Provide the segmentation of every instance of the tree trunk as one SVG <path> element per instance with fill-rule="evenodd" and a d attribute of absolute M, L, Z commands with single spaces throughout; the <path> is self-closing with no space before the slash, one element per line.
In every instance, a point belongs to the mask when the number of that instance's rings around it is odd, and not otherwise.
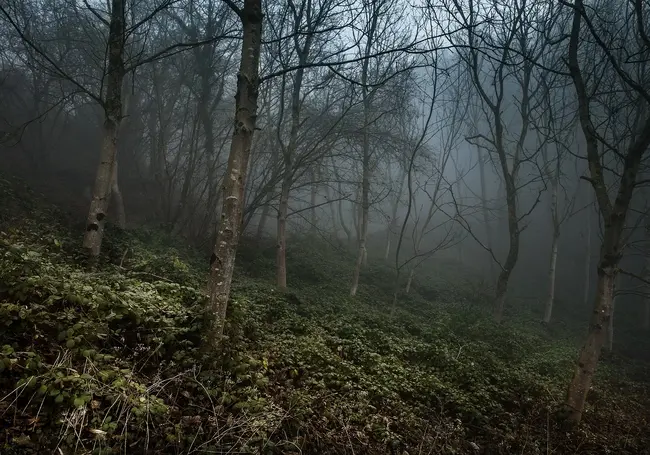
<path fill-rule="evenodd" d="M 286 264 L 286 221 L 288 210 L 289 191 L 292 183 L 289 174 L 285 174 L 285 179 L 283 179 L 277 217 L 277 232 L 276 236 L 277 240 L 276 267 L 277 278 L 276 281 L 277 286 L 283 289 L 287 287 Z M 285 172 L 292 172 L 285 168 Z"/>
<path fill-rule="evenodd" d="M 487 195 L 485 171 L 485 165 L 482 152 L 480 147 L 477 147 L 479 157 L 478 158 L 479 169 L 480 175 L 481 197 L 482 214 L 484 226 L 486 233 L 486 244 L 489 250 L 493 252 L 492 231 L 488 213 L 489 211 L 487 204 Z M 489 281 L 493 281 L 496 275 L 495 273 L 494 261 L 489 251 L 486 256 L 489 262 Z"/>
<path fill-rule="evenodd" d="M 405 289 L 405 293 L 409 295 L 410 291 L 412 283 L 414 277 L 415 269 L 413 266 L 410 270 L 406 285 Z"/>
<path fill-rule="evenodd" d="M 366 239 L 369 221 L 369 188 L 370 184 L 369 177 L 369 135 L 366 129 L 364 133 L 363 146 L 363 160 L 361 206 L 361 219 L 359 228 L 358 247 L 358 254 L 354 272 L 350 295 L 355 296 L 358 290 L 359 280 L 361 269 L 366 259 Z"/>
<path fill-rule="evenodd" d="M 121 229 L 126 229 L 126 216 L 123 198 L 121 191 L 118 184 L 118 164 L 117 159 L 114 164 L 114 167 L 111 180 L 111 191 L 114 203 L 114 207 L 116 216 L 116 225 Z"/>
<path fill-rule="evenodd" d="M 559 232 L 555 231 L 554 230 L 551 248 L 551 255 L 549 271 L 549 286 L 543 322 L 547 324 L 551 321 L 555 295 L 556 271 L 558 251 L 558 246 Z"/>
<path fill-rule="evenodd" d="M 505 263 L 500 273 L 497 281 L 493 312 L 493 317 L 496 323 L 502 323 L 504 313 L 506 296 L 507 292 L 509 279 L 513 269 L 517 262 L 519 251 L 519 239 L 520 233 L 518 227 L 518 222 L 516 210 L 516 189 L 514 184 L 514 180 L 511 175 L 505 175 L 506 196 L 508 211 L 509 249 Z"/>
<path fill-rule="evenodd" d="M 588 337 L 580 352 L 576 369 L 568 390 L 566 409 L 567 414 L 566 419 L 570 425 L 577 425 L 581 419 L 588 392 L 594 375 L 601 350 L 605 340 L 607 329 L 611 316 L 614 290 L 617 271 L 617 261 L 612 259 L 604 248 L 598 267 L 597 293 L 590 323 Z"/>
<path fill-rule="evenodd" d="M 645 272 L 645 277 L 646 281 L 650 282 L 650 216 L 646 216 L 645 236 L 646 240 Z M 646 294 L 644 299 L 643 324 L 643 330 L 650 331 L 650 285 L 646 284 Z"/>
<path fill-rule="evenodd" d="M 388 261 L 390 253 L 391 241 L 397 227 L 397 213 L 406 178 L 406 172 L 407 171 L 403 170 L 401 175 L 399 188 L 392 206 L 391 218 L 389 223 L 386 241 L 384 256 L 384 260 Z"/>
<path fill-rule="evenodd" d="M 208 334 L 208 348 L 216 350 L 223 334 L 226 313 L 240 232 L 243 208 L 243 201 L 248 163 L 256 122 L 258 93 L 260 81 L 259 76 L 259 66 L 262 32 L 262 13 L 261 0 L 245 0 L 243 10 L 237 10 L 243 29 L 243 39 L 240 65 L 237 80 L 237 92 L 235 98 L 235 110 L 234 129 L 231 143 L 227 170 L 223 185 L 223 205 L 220 224 L 211 260 L 210 269 L 208 311 L 212 318 Z"/>
<path fill-rule="evenodd" d="M 587 306 L 589 301 L 590 288 L 591 284 L 591 248 L 592 240 L 591 242 L 592 230 L 592 208 L 591 205 L 588 209 L 587 231 L 585 237 L 586 241 L 585 262 L 584 280 L 583 297 L 583 302 L 584 306 Z"/>
<path fill-rule="evenodd" d="M 103 128 L 103 141 L 96 176 L 92 199 L 86 224 L 86 230 L 83 243 L 84 247 L 90 254 L 91 264 L 95 262 L 100 254 L 104 231 L 106 217 L 111 195 L 112 178 L 115 171 L 119 127 L 122 117 L 122 83 L 124 76 L 124 63 L 123 58 L 125 25 L 124 20 L 124 0 L 112 0 L 111 15 L 108 42 L 108 64 L 106 92 L 104 103 L 104 110 L 105 116 Z"/>
<path fill-rule="evenodd" d="M 317 218 L 316 213 L 317 195 L 318 189 L 317 178 L 318 170 L 311 170 L 310 175 L 311 182 L 310 189 L 310 205 L 311 203 L 310 213 L 311 223 L 310 230 L 313 234 L 317 229 Z"/>
<path fill-rule="evenodd" d="M 607 351 L 611 353 L 613 351 L 614 337 L 614 315 L 615 311 L 616 303 L 618 296 L 614 296 L 612 300 L 611 310 L 611 314 L 609 320 L 607 331 L 607 335 L 606 346 Z M 620 279 L 620 274 L 619 277 Z"/>
<path fill-rule="evenodd" d="M 560 221 L 558 211 L 558 195 L 560 172 L 560 160 L 558 155 L 556 162 L 557 164 L 555 176 L 553 178 L 551 200 L 551 219 L 553 227 L 553 232 L 551 248 L 551 254 L 549 270 L 549 287 L 543 322 L 549 324 L 551 320 L 555 295 L 556 269 L 558 250 L 558 242 L 560 234 Z"/>

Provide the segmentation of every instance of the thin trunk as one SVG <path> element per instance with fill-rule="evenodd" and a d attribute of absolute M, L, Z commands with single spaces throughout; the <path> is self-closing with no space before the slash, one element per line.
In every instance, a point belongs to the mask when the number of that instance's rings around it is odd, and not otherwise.
<path fill-rule="evenodd" d="M 388 228 L 384 255 L 384 259 L 386 262 L 389 258 L 392 238 L 395 234 L 395 230 L 397 229 L 397 213 L 402 194 L 406 179 L 406 170 L 402 170 L 399 187 L 394 201 L 393 202 L 391 217 Z"/>
<path fill-rule="evenodd" d="M 519 250 L 519 239 L 520 233 L 518 227 L 518 222 L 516 208 L 516 191 L 513 179 L 511 175 L 506 175 L 506 195 L 508 210 L 509 248 L 507 258 L 499 275 L 496 286 L 496 292 L 493 310 L 493 318 L 498 323 L 502 322 L 505 308 L 505 303 L 509 279 L 513 269 L 517 262 Z"/>
<path fill-rule="evenodd" d="M 289 191 L 292 183 L 288 173 L 282 183 L 281 193 L 279 203 L 277 219 L 277 230 L 276 237 L 277 241 L 276 270 L 276 282 L 277 286 L 283 289 L 287 287 L 286 264 L 286 219 L 288 212 Z"/>
<path fill-rule="evenodd" d="M 587 227 L 587 231 L 585 236 L 586 240 L 585 266 L 584 277 L 583 300 L 584 306 L 587 306 L 589 301 L 590 288 L 591 284 L 591 250 L 592 238 L 591 240 L 592 232 L 592 207 L 589 207 L 588 212 Z"/>
<path fill-rule="evenodd" d="M 614 314 L 615 312 L 616 302 L 619 297 L 615 295 L 612 300 L 611 313 L 609 320 L 607 331 L 606 349 L 610 354 L 613 350 L 614 340 Z M 620 274 L 619 279 L 620 281 Z"/>
<path fill-rule="evenodd" d="M 548 324 L 551 320 L 555 296 L 556 270 L 558 251 L 558 245 L 559 233 L 554 231 L 552 242 L 551 251 L 551 257 L 549 271 L 549 287 L 544 317 L 544 323 Z"/>
<path fill-rule="evenodd" d="M 362 154 L 362 177 L 361 200 L 361 217 L 359 231 L 358 253 L 354 271 L 350 294 L 351 296 L 355 296 L 358 290 L 360 273 L 363 265 L 367 261 L 366 240 L 369 221 L 370 198 L 370 158 L 371 154 L 370 145 L 370 118 L 371 100 L 367 83 L 369 71 L 369 58 L 374 41 L 378 20 L 378 11 L 375 10 L 370 23 L 364 54 L 367 58 L 363 60 L 361 76 L 363 109 L 364 121 L 363 127 Z"/>
<path fill-rule="evenodd" d="M 486 233 L 486 244 L 489 250 L 493 252 L 492 230 L 489 218 L 489 210 L 487 204 L 487 192 L 486 188 L 485 165 L 480 146 L 477 148 L 479 157 L 478 161 L 480 174 L 481 198 L 482 214 L 484 226 Z M 496 276 L 493 257 L 488 250 L 486 256 L 489 263 L 489 274 L 490 272 L 489 281 L 494 280 Z"/>
<path fill-rule="evenodd" d="M 551 321 L 552 314 L 555 296 L 556 272 L 556 268 L 558 252 L 558 242 L 560 234 L 560 223 L 558 211 L 558 197 L 560 161 L 558 156 L 556 171 L 553 181 L 551 199 L 551 219 L 553 227 L 553 231 L 551 249 L 551 254 L 549 270 L 549 286 L 547 300 L 545 308 L 545 312 L 543 321 L 547 324 Z"/>
<path fill-rule="evenodd" d="M 317 178 L 317 170 L 312 170 L 310 173 L 311 182 L 310 189 L 310 202 L 311 206 L 310 213 L 311 222 L 310 231 L 315 232 L 317 228 L 317 219 L 316 214 L 317 194 L 318 189 Z"/>
<path fill-rule="evenodd" d="M 100 253 L 106 219 L 111 193 L 111 186 L 116 160 L 119 128 L 122 117 L 122 83 L 124 76 L 124 63 L 123 58 L 125 25 L 124 20 L 124 0 L 112 0 L 111 18 L 109 27 L 108 50 L 108 64 L 106 92 L 104 103 L 104 110 L 105 116 L 103 128 L 103 140 L 93 193 L 86 225 L 86 230 L 83 243 L 84 247 L 90 254 L 91 264 L 95 262 Z"/>
<path fill-rule="evenodd" d="M 645 272 L 645 277 L 646 281 L 650 283 L 650 216 L 646 216 L 645 236 L 646 240 Z M 650 284 L 646 284 L 646 294 L 644 300 L 643 323 L 643 330 L 650 331 Z"/>
<path fill-rule="evenodd" d="M 366 259 L 366 238 L 369 220 L 369 188 L 370 184 L 369 179 L 369 136 L 366 129 L 364 133 L 364 143 L 362 184 L 361 205 L 361 217 L 359 229 L 358 246 L 358 253 L 353 276 L 353 280 L 350 292 L 350 296 L 355 296 L 358 289 L 360 273 Z"/>
<path fill-rule="evenodd" d="M 259 76 L 259 66 L 262 31 L 262 13 L 261 0 L 245 0 L 243 10 L 236 10 L 243 25 L 243 39 L 240 65 L 238 74 L 234 125 L 226 174 L 223 184 L 223 206 L 219 228 L 210 264 L 209 293 L 208 311 L 212 318 L 208 333 L 208 348 L 217 351 L 223 332 L 241 226 L 244 192 L 249 159 L 256 122 L 258 93 L 260 81 Z"/>
<path fill-rule="evenodd" d="M 268 202 L 263 206 L 262 211 L 258 225 L 256 238 L 258 242 L 262 240 L 266 229 L 266 225 L 270 209 L 270 201 L 266 201 Z"/>
<path fill-rule="evenodd" d="M 410 270 L 406 285 L 405 289 L 405 293 L 407 294 L 411 293 L 410 292 L 411 287 L 415 272 L 415 268 L 413 266 Z"/>

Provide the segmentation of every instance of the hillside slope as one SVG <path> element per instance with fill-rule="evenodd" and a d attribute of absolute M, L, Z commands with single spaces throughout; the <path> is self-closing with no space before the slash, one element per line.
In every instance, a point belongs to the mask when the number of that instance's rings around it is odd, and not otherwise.
<path fill-rule="evenodd" d="M 648 389 L 646 364 L 625 364 L 625 370 L 603 364 L 590 397 L 583 427 L 569 435 L 556 425 L 555 417 L 572 369 L 577 341 L 522 321 L 496 327 L 484 315 L 484 296 L 466 284 L 421 286 L 390 315 L 391 270 L 375 265 L 364 272 L 363 286 L 355 299 L 346 295 L 351 262 L 342 251 L 317 239 L 292 240 L 288 261 L 292 291 L 279 293 L 268 281 L 273 271 L 272 247 L 243 245 L 238 258 L 238 270 L 226 327 L 228 338 L 221 353 L 201 351 L 203 291 L 207 259 L 158 231 L 118 232 L 109 228 L 103 263 L 94 272 L 87 272 L 79 255 L 79 235 L 60 212 L 17 183 L 0 179 L 0 316 L 4 328 L 0 334 L 1 453 L 90 453 L 215 453 L 398 454 L 552 454 L 644 454 L 650 446 Z"/>

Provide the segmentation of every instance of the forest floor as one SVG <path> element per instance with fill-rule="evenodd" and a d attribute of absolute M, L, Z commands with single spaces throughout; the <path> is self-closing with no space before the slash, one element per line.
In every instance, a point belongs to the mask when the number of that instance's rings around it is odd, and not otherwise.
<path fill-rule="evenodd" d="M 601 363 L 580 429 L 567 433 L 555 422 L 572 370 L 579 340 L 564 327 L 544 327 L 526 314 L 510 318 L 505 325 L 493 325 L 488 316 L 489 297 L 455 266 L 457 280 L 439 278 L 455 268 L 448 263 L 427 271 L 391 315 L 392 270 L 372 263 L 364 272 L 358 296 L 347 295 L 352 263 L 346 252 L 319 239 L 291 239 L 288 255 L 290 290 L 282 293 L 272 285 L 274 247 L 246 243 L 241 247 L 226 331 L 228 336 L 221 353 L 203 352 L 201 342 L 207 258 L 155 229 L 121 232 L 109 228 L 102 262 L 94 272 L 86 272 L 80 250 L 80 227 L 70 223 L 63 210 L 49 205 L 22 184 L 0 178 L 0 377 L 0 454 L 142 454 L 197 454 L 234 453 L 273 454 L 650 454 L 650 366 L 611 355 Z"/>

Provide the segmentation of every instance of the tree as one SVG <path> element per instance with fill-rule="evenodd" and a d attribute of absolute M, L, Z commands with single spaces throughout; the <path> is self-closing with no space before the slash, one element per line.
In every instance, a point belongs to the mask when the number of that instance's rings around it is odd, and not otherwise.
<path fill-rule="evenodd" d="M 574 4 L 565 6 L 571 13 L 571 23 L 567 65 L 576 92 L 580 125 L 585 139 L 589 176 L 585 177 L 593 188 L 603 226 L 603 233 L 597 268 L 596 294 L 587 337 L 579 353 L 577 365 L 568 389 L 564 410 L 564 419 L 569 426 L 576 426 L 581 420 L 586 400 L 605 339 L 612 312 L 615 287 L 624 245 L 626 220 L 635 189 L 639 183 L 637 178 L 650 143 L 650 92 L 647 85 L 646 59 L 650 48 L 648 28 L 642 2 L 636 1 L 630 6 L 615 10 L 623 13 L 622 17 L 614 13 L 614 8 L 624 5 L 599 3 L 587 9 L 582 0 L 576 0 Z M 599 115 L 603 114 L 611 118 L 615 125 L 623 127 L 626 134 L 622 136 L 597 129 Z M 608 153 L 600 153 L 599 144 L 605 146 Z M 607 85 L 606 89 L 599 87 L 599 82 Z"/>
<path fill-rule="evenodd" d="M 528 211 L 523 212 L 518 205 L 518 196 L 524 187 L 538 180 L 539 176 L 531 175 L 528 181 L 521 182 L 521 175 L 527 163 L 533 162 L 539 150 L 530 146 L 531 123 L 540 104 L 539 93 L 540 79 L 543 75 L 536 64 L 550 45 L 542 30 L 550 26 L 555 10 L 535 4 L 531 5 L 523 0 L 502 4 L 497 4 L 469 1 L 467 5 L 456 2 L 443 2 L 448 14 L 466 30 L 465 41 L 456 40 L 457 52 L 469 71 L 480 105 L 486 132 L 481 132 L 467 139 L 496 157 L 499 173 L 504 185 L 509 239 L 507 256 L 501 265 L 493 306 L 493 316 L 496 322 L 502 322 L 509 279 L 518 259 L 523 219 L 530 214 L 537 204 L 539 197 Z M 507 109 L 506 96 L 512 96 L 515 100 L 516 111 Z M 510 133 L 508 126 L 514 120 L 518 125 L 517 133 Z M 517 71 L 508 70 L 513 65 L 517 65 Z"/>
<path fill-rule="evenodd" d="M 373 125 L 382 114 L 374 108 L 374 102 L 379 88 L 396 74 L 408 67 L 409 63 L 401 62 L 401 56 L 395 53 L 389 54 L 385 52 L 390 49 L 405 48 L 410 41 L 410 36 L 397 26 L 404 11 L 396 0 L 363 1 L 362 16 L 364 20 L 361 31 L 362 39 L 357 40 L 359 44 L 359 54 L 363 57 L 359 80 L 363 113 L 361 132 L 361 167 L 358 242 L 358 249 L 350 291 L 351 296 L 357 295 L 360 273 L 367 255 L 366 245 L 371 202 L 370 198 L 373 151 L 371 144 L 371 130 Z M 384 58 L 379 57 L 371 58 L 375 54 L 384 54 Z"/>
<path fill-rule="evenodd" d="M 260 82 L 259 71 L 263 20 L 261 0 L 245 0 L 241 9 L 230 0 L 225 0 L 228 5 L 238 16 L 243 28 L 241 58 L 237 80 L 237 93 L 235 99 L 235 116 L 227 169 L 223 185 L 223 203 L 220 222 L 210 264 L 208 313 L 212 319 L 208 334 L 209 346 L 214 349 L 219 345 L 224 328 L 226 312 L 234 268 L 236 254 L 239 241 L 244 201 L 243 199 L 251 147 L 256 125 L 257 103 Z"/>

